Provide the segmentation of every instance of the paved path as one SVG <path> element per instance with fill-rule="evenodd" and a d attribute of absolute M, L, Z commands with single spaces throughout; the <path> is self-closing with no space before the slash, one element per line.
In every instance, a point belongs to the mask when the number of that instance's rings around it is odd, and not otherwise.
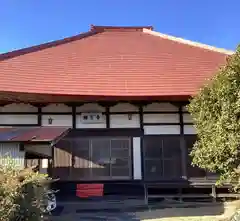
<path fill-rule="evenodd" d="M 121 211 L 115 211 L 117 212 L 109 211 L 99 211 L 79 212 L 79 207 L 76 205 L 67 205 L 50 219 L 52 221 L 138 221 L 161 220 L 166 221 L 195 220 L 193 221 L 200 220 L 217 220 L 228 217 L 231 217 L 235 211 L 239 206 L 240 201 L 230 203 L 205 205 L 195 207 L 175 208 L 165 208 L 160 209 L 158 208 L 152 209 L 138 210 L 133 210 L 133 212 Z M 211 219 L 207 218 L 211 216 Z M 198 218 L 201 217 L 201 219 Z"/>
<path fill-rule="evenodd" d="M 59 216 L 52 217 L 51 221 L 140 221 L 140 219 L 136 217 L 134 213 L 114 212 L 116 213 L 102 212 L 96 212 L 92 213 L 84 213 L 76 214 L 70 213 L 72 214 L 67 214 Z"/>
<path fill-rule="evenodd" d="M 156 209 L 148 210 L 132 212 L 112 212 L 108 211 L 100 212 L 85 212 L 77 213 L 68 209 L 63 211 L 59 216 L 52 217 L 51 221 L 132 221 L 155 220 L 164 220 L 170 218 L 175 221 L 179 220 L 179 217 L 183 217 L 188 218 L 195 216 L 210 216 L 221 215 L 223 212 L 222 208 L 216 207 L 212 207 L 192 208 L 178 208 Z M 192 219 L 186 219 L 190 221 Z"/>

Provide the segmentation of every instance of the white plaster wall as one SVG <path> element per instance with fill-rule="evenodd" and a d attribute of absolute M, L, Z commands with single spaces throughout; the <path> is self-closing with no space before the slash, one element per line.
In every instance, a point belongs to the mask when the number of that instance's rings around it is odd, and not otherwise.
<path fill-rule="evenodd" d="M 15 165 L 19 167 L 20 168 L 24 168 L 25 164 L 24 166 L 25 159 L 24 161 L 25 156 L 25 152 L 24 151 L 20 151 L 19 146 L 19 144 L 13 143 L 0 143 L 0 165 L 5 165 L 9 163 L 9 159 L 14 161 Z"/>
<path fill-rule="evenodd" d="M 14 103 L 0 107 L 0 111 L 5 113 L 10 112 L 31 112 L 37 114 L 31 115 L 0 115 L 0 120 L 1 124 L 11 125 L 12 124 L 37 124 L 38 120 L 37 113 L 37 108 L 31 105 L 27 104 L 20 103 L 18 104 Z M 50 115 L 46 113 L 51 112 L 55 112 L 62 113 L 71 112 L 72 108 L 66 105 L 62 104 L 52 104 L 42 108 L 42 112 L 45 113 L 42 117 L 42 126 L 63 126 L 72 127 L 72 115 Z M 110 114 L 110 128 L 140 128 L 140 118 L 138 114 L 134 114 L 130 115 L 130 121 L 128 114 Z M 146 114 L 146 112 L 143 116 L 144 123 L 179 123 L 179 118 L 178 114 L 174 113 L 164 114 Z M 145 133 L 150 134 L 179 134 L 179 126 L 167 125 L 161 125 L 159 126 L 145 126 Z M 144 111 L 162 111 L 169 112 L 178 111 L 178 107 L 175 106 L 169 103 L 153 103 L 143 107 Z M 101 106 L 96 103 L 89 103 L 78 107 L 76 109 L 77 112 L 105 112 L 105 108 Z M 138 107 L 131 104 L 126 103 L 122 103 L 111 107 L 109 112 L 133 112 L 138 111 Z M 80 119 L 80 115 L 76 115 L 76 128 L 106 128 L 106 118 L 104 114 L 104 122 L 97 123 L 91 124 L 86 124 L 82 123 Z M 193 126 L 189 125 L 185 125 L 184 128 L 185 134 L 195 134 L 196 132 Z M 184 112 L 183 117 L 184 123 L 192 123 L 192 120 L 190 114 Z M 48 119 L 53 118 L 52 124 L 49 124 Z"/>
<path fill-rule="evenodd" d="M 42 108 L 42 112 L 54 112 L 61 113 L 72 112 L 72 108 L 66 105 L 62 104 L 52 104 L 48 105 Z"/>
<path fill-rule="evenodd" d="M 140 119 L 138 114 L 134 114 L 130 115 L 130 120 L 128 114 L 118 114 L 116 115 L 110 115 L 110 128 L 139 128 L 140 126 Z"/>
<path fill-rule="evenodd" d="M 114 106 L 110 107 L 110 112 L 138 112 L 139 110 L 140 109 L 136 106 L 128 103 L 120 103 Z"/>
<path fill-rule="evenodd" d="M 111 114 L 111 112 L 116 112 L 114 113 L 121 112 L 138 112 L 139 110 L 140 109 L 136 106 L 128 103 L 121 103 L 114 106 L 110 107 L 110 128 L 139 128 L 140 126 L 140 121 L 139 114 Z"/>
<path fill-rule="evenodd" d="M 144 134 L 147 135 L 152 135 L 169 134 L 180 134 L 180 125 L 156 125 L 152 126 L 144 126 Z"/>
<path fill-rule="evenodd" d="M 42 112 L 46 114 L 43 115 L 42 116 L 42 126 L 63 126 L 72 127 L 72 116 L 71 114 L 67 115 L 51 115 L 46 113 L 52 112 L 61 113 L 67 113 L 72 112 L 72 108 L 64 104 L 51 104 L 42 108 Z M 52 124 L 49 124 L 49 118 L 53 119 L 52 120 Z"/>
<path fill-rule="evenodd" d="M 76 108 L 76 112 L 89 113 L 102 113 L 106 111 L 105 107 L 103 107 L 99 105 L 96 103 L 88 103 L 86 104 L 85 104 Z M 87 129 L 94 128 L 106 128 L 106 118 L 104 114 L 103 116 L 103 120 L 102 122 L 92 123 L 83 123 L 81 120 L 81 115 L 79 114 L 77 114 L 76 119 L 76 128 L 83 128 Z"/>
<path fill-rule="evenodd" d="M 168 112 L 175 112 L 179 110 L 177 106 L 175 106 L 170 103 L 153 103 L 148 105 L 147 105 L 143 107 L 143 111 L 160 111 L 165 112 L 163 111 Z"/>
<path fill-rule="evenodd" d="M 184 113 L 183 116 L 183 122 L 186 123 L 193 123 L 193 120 L 190 114 L 186 113 Z"/>
<path fill-rule="evenodd" d="M 38 121 L 38 116 L 36 115 L 0 115 L 0 124 L 9 124 L 7 125 L 16 124 L 34 124 L 36 125 Z"/>
<path fill-rule="evenodd" d="M 38 119 L 37 114 L 38 109 L 35 107 L 29 104 L 25 104 L 21 103 L 18 104 L 15 103 L 7 105 L 0 107 L 0 112 L 4 113 L 15 112 L 29 112 L 36 113 L 36 115 L 24 115 L 20 114 L 16 115 L 7 115 L 9 114 L 4 115 L 0 115 L 0 124 L 4 124 L 8 125 L 15 124 L 37 124 Z"/>
<path fill-rule="evenodd" d="M 29 104 L 25 104 L 21 103 L 18 104 L 14 103 L 12 104 L 6 105 L 2 107 L 0 107 L 0 112 L 37 112 L 38 110 L 38 108 L 33 106 Z"/>
<path fill-rule="evenodd" d="M 142 174 L 141 157 L 141 141 L 140 137 L 134 137 L 133 140 L 133 177 L 135 180 L 139 180 L 142 179 Z"/>
<path fill-rule="evenodd" d="M 174 114 L 145 114 L 143 115 L 143 119 L 144 123 L 178 123 L 180 122 L 179 118 L 180 120 L 179 114 L 176 114 L 172 113 Z"/>
<path fill-rule="evenodd" d="M 197 134 L 196 131 L 195 127 L 192 125 L 184 125 L 184 134 Z"/>
<path fill-rule="evenodd" d="M 72 115 L 42 115 L 42 126 L 63 126 L 72 127 Z M 49 124 L 49 120 L 47 119 L 51 118 L 52 120 L 52 124 Z"/>
<path fill-rule="evenodd" d="M 105 108 L 101 106 L 96 103 L 88 103 L 86 104 L 85 104 L 76 108 L 76 112 L 91 112 L 95 113 L 99 112 L 103 113 L 101 112 L 105 112 Z"/>

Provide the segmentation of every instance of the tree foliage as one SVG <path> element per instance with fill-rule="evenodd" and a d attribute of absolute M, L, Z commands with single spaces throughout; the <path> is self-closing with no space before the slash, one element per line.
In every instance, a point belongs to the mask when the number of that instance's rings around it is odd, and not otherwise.
<path fill-rule="evenodd" d="M 236 190 L 239 189 L 240 169 L 240 90 L 240 47 L 238 47 L 235 53 L 227 58 L 226 66 L 221 67 L 211 80 L 209 80 L 205 86 L 201 88 L 198 94 L 191 99 L 188 109 L 192 116 L 198 135 L 198 139 L 194 145 L 191 155 L 193 158 L 193 164 L 212 172 L 217 172 L 220 176 L 218 183 L 227 182 L 232 183 Z"/>
<path fill-rule="evenodd" d="M 34 172 L 31 168 L 27 168 L 22 170 L 17 167 L 12 159 L 8 159 L 9 164 L 0 167 L 0 221 L 38 221 L 42 220 L 44 204 L 46 193 L 48 189 L 49 178 L 44 175 Z"/>

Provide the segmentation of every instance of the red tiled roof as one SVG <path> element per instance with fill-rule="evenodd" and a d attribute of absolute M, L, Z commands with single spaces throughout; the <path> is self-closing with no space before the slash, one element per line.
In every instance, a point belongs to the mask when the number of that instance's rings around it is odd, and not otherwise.
<path fill-rule="evenodd" d="M 220 65 L 224 64 L 227 55 L 233 53 L 212 47 L 191 42 L 165 35 L 152 31 L 152 27 L 116 27 L 92 26 L 90 31 L 77 36 L 29 48 L 0 55 L 0 99 L 5 99 L 8 93 L 18 92 L 26 95 L 31 94 L 47 95 L 56 96 L 61 95 L 82 97 L 87 98 L 92 96 L 101 97 L 117 97 L 121 98 L 134 97 L 146 97 L 189 96 L 195 93 L 205 80 L 213 75 Z"/>
<path fill-rule="evenodd" d="M 10 128 L 0 128 L 0 142 L 50 142 L 54 141 L 66 133 L 69 129 L 70 128 L 62 127 L 44 127 L 22 128 L 12 127 Z"/>

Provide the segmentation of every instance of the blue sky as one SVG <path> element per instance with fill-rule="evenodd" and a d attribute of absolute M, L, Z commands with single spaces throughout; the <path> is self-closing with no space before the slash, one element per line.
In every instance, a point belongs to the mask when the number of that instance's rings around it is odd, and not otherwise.
<path fill-rule="evenodd" d="M 240 15 L 239 11 L 240 5 L 240 0 L 67 0 L 0 0 L 0 53 L 45 42 L 59 39 L 89 30 L 90 24 L 103 25 L 134 25 L 153 25 L 155 30 L 164 33 L 208 44 L 215 46 L 234 50 L 240 41 Z"/>

